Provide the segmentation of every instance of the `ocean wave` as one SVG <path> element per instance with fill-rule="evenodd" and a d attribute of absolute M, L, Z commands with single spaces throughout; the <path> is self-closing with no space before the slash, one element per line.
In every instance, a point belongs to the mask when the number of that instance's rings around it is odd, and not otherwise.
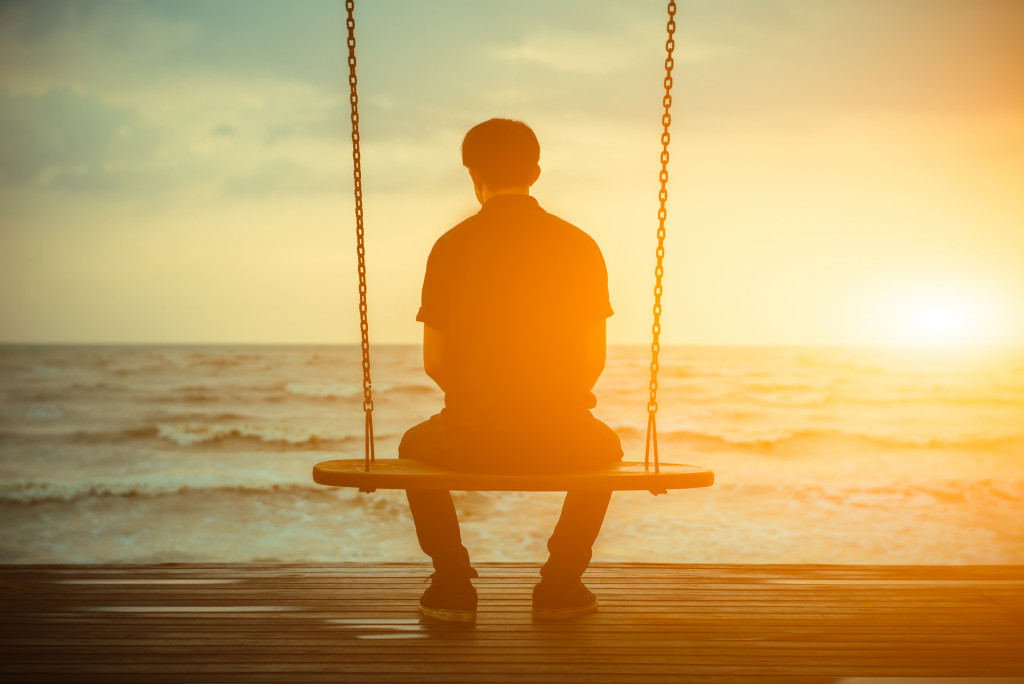
<path fill-rule="evenodd" d="M 362 435 L 319 429 L 277 425 L 242 425 L 194 424 L 159 425 L 156 429 L 156 436 L 184 447 L 194 446 L 198 444 L 207 445 L 232 441 L 240 441 L 275 446 L 285 445 L 294 447 L 299 446 L 306 448 L 321 449 L 337 448 L 362 439 Z"/>
<path fill-rule="evenodd" d="M 25 417 L 32 420 L 58 420 L 63 418 L 64 414 L 61 410 L 54 406 L 49 404 L 30 406 L 25 409 Z"/>
<path fill-rule="evenodd" d="M 754 491 L 802 492 L 809 498 L 834 496 L 841 497 L 853 494 L 897 494 L 909 497 L 922 493 L 948 500 L 960 499 L 968 490 L 983 490 L 1000 499 L 1019 501 L 1024 495 L 1024 480 L 1012 479 L 1008 480 L 949 478 L 939 478 L 912 482 L 902 480 L 890 482 L 808 481 L 797 480 L 771 483 L 743 481 L 716 481 L 714 487 L 721 490 Z"/>
<path fill-rule="evenodd" d="M 145 395 L 147 401 L 162 404 L 203 404 L 230 401 L 237 402 L 258 403 L 266 401 L 280 402 L 287 393 L 283 385 L 277 384 L 222 384 L 212 386 L 199 384 L 180 386 L 167 391 Z"/>
<path fill-rule="evenodd" d="M 134 441 L 161 440 L 182 447 L 201 446 L 205 448 L 215 448 L 234 444 L 249 449 L 256 447 L 269 448 L 295 447 L 318 451 L 341 449 L 363 440 L 362 431 L 358 433 L 324 429 L 278 425 L 262 425 L 242 424 L 230 425 L 215 423 L 178 423 L 170 424 L 144 425 L 109 431 L 78 431 L 65 435 L 64 440 L 74 444 L 121 444 Z M 0 437 L 24 438 L 23 433 L 0 433 Z M 389 439 L 393 435 L 377 433 L 377 441 Z M 46 435 L 45 439 L 52 439 L 52 435 Z"/>
<path fill-rule="evenodd" d="M 21 441 L 37 439 L 49 441 L 55 438 L 73 444 L 100 445 L 152 440 L 158 440 L 182 447 L 265 449 L 298 448 L 317 451 L 342 450 L 363 442 L 362 427 L 348 431 L 303 426 L 187 422 L 143 425 L 108 431 L 78 431 L 59 437 L 49 433 L 39 435 L 23 430 L 0 431 L 0 439 Z M 833 429 L 769 427 L 743 430 L 724 425 L 669 429 L 663 422 L 658 434 L 661 441 L 716 448 L 740 448 L 750 450 L 765 450 L 814 443 L 830 448 L 853 443 L 888 449 L 939 448 L 983 451 L 1024 444 L 1024 433 L 1016 430 L 941 434 L 911 433 L 870 433 Z M 643 441 L 646 426 L 611 424 L 623 440 Z M 378 444 L 397 435 L 378 431 L 376 438 Z"/>
<path fill-rule="evenodd" d="M 735 400 L 750 400 L 758 403 L 787 407 L 818 407 L 829 405 L 857 404 L 875 406 L 933 405 L 952 406 L 1024 406 L 1024 393 L 1015 389 L 1006 390 L 904 385 L 888 387 L 853 388 L 838 386 L 830 388 L 769 383 L 749 385 L 741 390 L 729 392 L 729 396 Z"/>
<path fill-rule="evenodd" d="M 185 482 L 180 477 L 164 481 L 150 479 L 110 481 L 78 481 L 13 480 L 0 483 L 0 504 L 28 505 L 51 502 L 78 504 L 86 500 L 135 499 L 200 496 L 214 505 L 232 495 L 252 497 L 267 496 L 301 499 L 347 496 L 355 493 L 352 488 L 328 487 L 309 481 L 283 481 L 279 479 L 250 482 L 227 481 L 222 478 L 200 478 Z M 894 483 L 804 480 L 799 478 L 776 482 L 719 479 L 712 489 L 721 496 L 763 496 L 801 502 L 831 501 L 838 504 L 891 505 L 891 499 L 912 500 L 924 496 L 939 503 L 956 504 L 983 498 L 995 503 L 1007 502 L 1016 507 L 1024 497 L 1024 480 L 1003 480 L 954 478 Z M 489 506 L 505 498 L 517 499 L 531 496 L 528 492 L 475 492 L 458 494 L 461 506 Z M 354 501 L 359 505 L 375 509 L 380 502 L 372 498 L 357 497 Z"/>
<path fill-rule="evenodd" d="M 268 355 L 264 353 L 243 353 L 233 349 L 227 350 L 212 352 L 193 352 L 186 362 L 188 368 L 200 368 L 229 369 L 251 364 L 264 364 L 268 362 Z"/>
<path fill-rule="evenodd" d="M 344 399 L 361 398 L 363 394 L 362 387 L 354 384 L 332 384 L 289 382 L 284 387 L 284 391 L 293 395 L 325 399 Z"/>
<path fill-rule="evenodd" d="M 59 396 L 63 396 L 67 394 L 85 394 L 93 396 L 100 394 L 111 393 L 117 393 L 126 391 L 126 386 L 109 382 L 98 381 L 100 382 L 78 383 L 70 384 L 58 391 L 53 392 Z"/>
<path fill-rule="evenodd" d="M 1015 442 L 1024 441 L 1024 434 L 1013 432 L 932 436 L 905 434 L 868 434 L 826 429 L 780 429 L 773 431 L 740 432 L 728 431 L 713 432 L 712 431 L 678 430 L 659 430 L 659 440 L 714 444 L 725 447 L 762 449 L 777 448 L 787 445 L 813 441 L 836 444 L 853 441 L 888 448 L 957 448 L 971 450 L 983 450 L 1007 446 Z M 644 437 L 646 428 L 625 426 L 614 428 L 621 437 Z"/>
<path fill-rule="evenodd" d="M 164 412 L 155 412 L 147 416 L 147 420 L 160 424 L 173 422 L 180 423 L 225 423 L 229 422 L 236 423 L 251 419 L 253 416 L 228 411 L 217 413 L 210 413 L 202 410 L 187 413 L 170 411 Z"/>
<path fill-rule="evenodd" d="M 289 394 L 306 398 L 334 400 L 361 400 L 363 396 L 362 386 L 355 384 L 291 382 L 284 386 L 284 391 Z M 440 395 L 440 390 L 434 386 L 423 384 L 404 384 L 395 386 L 387 385 L 373 385 L 374 396 L 409 395 L 413 396 L 430 395 Z"/>
<path fill-rule="evenodd" d="M 419 384 L 410 384 L 408 385 L 400 385 L 396 387 L 389 387 L 384 390 L 389 394 L 400 394 L 416 396 L 442 396 L 441 390 L 437 387 L 433 385 Z"/>
<path fill-rule="evenodd" d="M 791 389 L 787 388 L 770 390 L 762 388 L 747 392 L 747 396 L 751 399 L 760 403 L 783 406 L 811 406 L 811 407 L 824 405 L 830 401 L 832 396 L 829 392 L 821 390 Z"/>
<path fill-rule="evenodd" d="M 66 436 L 67 441 L 77 444 L 104 444 L 111 443 L 116 444 L 130 441 L 151 439 L 157 437 L 159 433 L 159 427 L 155 425 L 143 425 L 119 430 L 105 431 L 77 431 Z"/>
<path fill-rule="evenodd" d="M 176 394 L 170 394 L 157 398 L 161 403 L 203 404 L 212 403 L 224 401 L 224 397 L 216 393 L 201 388 L 181 390 Z"/>
<path fill-rule="evenodd" d="M 109 482 L 86 481 L 56 482 L 37 480 L 16 480 L 0 483 L 0 502 L 27 504 L 51 501 L 76 502 L 86 499 L 119 498 L 150 498 L 164 496 L 179 496 L 197 493 L 214 497 L 230 493 L 251 495 L 276 494 L 303 496 L 312 493 L 338 491 L 338 488 L 328 488 L 314 483 L 278 482 L 252 483 L 230 483 L 219 480 L 204 482 L 183 482 L 176 480 L 161 482 L 150 480 L 133 480 Z"/>

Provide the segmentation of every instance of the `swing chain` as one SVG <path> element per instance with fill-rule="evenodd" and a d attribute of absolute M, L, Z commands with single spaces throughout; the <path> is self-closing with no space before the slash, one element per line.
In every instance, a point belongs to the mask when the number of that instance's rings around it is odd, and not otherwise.
<path fill-rule="evenodd" d="M 660 157 L 661 167 L 659 177 L 660 183 L 655 278 L 651 353 L 652 351 L 650 390 L 645 457 L 645 467 L 647 467 L 653 450 L 655 473 L 659 472 L 656 420 L 661 325 L 660 320 L 662 309 L 661 304 L 664 249 L 664 242 L 666 234 L 665 222 L 667 215 L 666 204 L 668 196 L 667 188 L 671 115 L 670 110 L 672 102 L 671 90 L 673 85 L 672 72 L 674 65 L 673 53 L 675 45 L 674 36 L 676 25 L 674 17 L 677 9 L 675 0 L 669 0 L 667 30 L 664 88 L 662 124 L 664 129 L 661 136 L 662 150 Z"/>
<path fill-rule="evenodd" d="M 372 417 L 373 407 L 367 310 L 367 296 L 361 168 L 358 102 L 355 45 L 354 0 L 346 0 L 348 38 L 347 39 L 351 113 L 352 149 L 359 285 L 359 297 L 363 382 L 365 422 L 365 448 L 366 470 L 369 470 L 370 462 L 375 460 Z"/>

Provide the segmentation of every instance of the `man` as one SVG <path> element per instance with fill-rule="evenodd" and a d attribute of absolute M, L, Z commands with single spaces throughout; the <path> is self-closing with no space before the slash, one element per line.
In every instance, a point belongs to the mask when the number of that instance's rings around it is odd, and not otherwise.
<path fill-rule="evenodd" d="M 424 323 L 424 368 L 445 394 L 445 410 L 406 432 L 399 449 L 399 456 L 458 470 L 500 473 L 548 473 L 599 468 L 623 457 L 618 436 L 589 412 L 597 403 L 591 390 L 605 367 L 605 319 L 611 315 L 605 265 L 597 244 L 581 230 L 541 209 L 529 191 L 540 175 L 538 139 L 525 123 L 495 118 L 471 128 L 462 143 L 462 155 L 482 210 L 440 237 L 428 259 L 418 320 Z M 548 547 L 550 555 L 533 594 L 533 614 L 536 619 L 558 619 L 594 612 L 598 602 L 579 579 L 587 568 L 612 492 L 569 492 Z M 420 601 L 421 614 L 445 620 L 475 622 L 477 594 L 469 578 L 478 576 L 461 541 L 458 519 L 449 491 L 409 490 L 407 494 L 420 545 L 434 563 L 432 582 Z"/>

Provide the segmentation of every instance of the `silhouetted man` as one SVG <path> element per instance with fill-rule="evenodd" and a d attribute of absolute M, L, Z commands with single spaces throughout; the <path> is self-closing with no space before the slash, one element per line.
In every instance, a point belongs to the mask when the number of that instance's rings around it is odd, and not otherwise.
<path fill-rule="evenodd" d="M 463 139 L 462 160 L 469 172 L 481 210 L 441 236 L 428 258 L 418 319 L 424 323 L 424 368 L 445 394 L 445 410 L 406 432 L 398 455 L 457 470 L 502 473 L 544 473 L 591 469 L 622 459 L 619 437 L 590 413 L 596 402 L 592 389 L 605 366 L 605 321 L 611 314 L 605 264 L 597 244 L 582 230 L 544 211 L 528 193 L 540 174 L 538 140 L 526 123 L 493 118 L 472 128 Z M 587 567 L 612 493 L 569 491 L 558 523 L 548 543 L 549 557 L 532 597 L 535 619 L 559 619 L 596 611 L 597 601 L 580 580 Z M 477 576 L 462 541 L 453 499 L 448 491 L 410 489 L 407 493 L 420 545 L 435 567 L 431 585 L 420 600 L 420 613 L 439 619 L 474 622 L 478 597 L 470 579 Z"/>

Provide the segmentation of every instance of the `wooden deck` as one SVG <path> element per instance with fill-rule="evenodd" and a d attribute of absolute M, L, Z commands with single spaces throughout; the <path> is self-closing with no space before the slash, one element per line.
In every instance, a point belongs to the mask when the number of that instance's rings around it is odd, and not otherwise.
<path fill-rule="evenodd" d="M 471 683 L 676 682 L 785 684 L 931 682 L 1005 684 L 1024 681 L 1024 567 L 934 567 L 658 565 L 596 564 L 586 579 L 603 604 L 600 613 L 559 624 L 532 623 L 529 608 L 536 566 L 483 563 L 477 585 L 482 598 L 476 627 L 450 625 L 419 619 L 415 607 L 429 569 L 421 564 L 250 564 L 176 565 L 0 566 L 1 633 L 0 680 L 15 682 L 462 682 Z"/>

